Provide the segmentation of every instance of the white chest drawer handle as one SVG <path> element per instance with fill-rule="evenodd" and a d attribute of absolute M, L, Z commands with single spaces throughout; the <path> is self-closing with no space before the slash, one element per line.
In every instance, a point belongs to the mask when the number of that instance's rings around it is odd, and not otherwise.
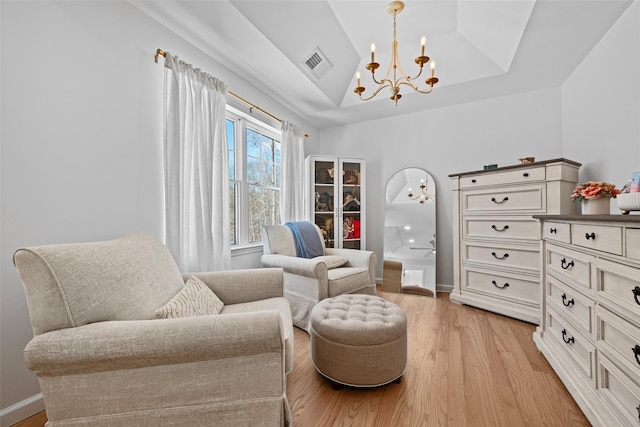
<path fill-rule="evenodd" d="M 569 307 L 573 305 L 574 303 L 574 299 L 571 299 L 567 300 L 567 298 L 566 294 L 563 294 L 562 297 L 562 302 L 564 306 Z"/>
<path fill-rule="evenodd" d="M 596 238 L 596 237 L 595 233 L 591 232 L 593 233 L 585 233 L 585 236 L 586 240 L 591 240 L 589 239 L 595 240 Z"/>
<path fill-rule="evenodd" d="M 635 287 L 632 291 L 634 295 L 634 298 L 637 304 L 640 305 L 640 302 L 638 298 L 640 295 L 640 286 L 635 286 Z"/>
<path fill-rule="evenodd" d="M 496 231 L 501 232 L 503 232 L 509 229 L 509 227 L 510 226 L 506 225 L 501 229 L 499 229 L 495 226 L 497 225 L 492 225 L 492 227 L 490 227 Z"/>
<path fill-rule="evenodd" d="M 503 283 L 505 284 L 501 286 L 497 284 L 498 283 L 494 280 L 493 279 L 492 283 L 494 286 L 500 289 L 504 289 L 509 287 L 509 283 Z"/>
<path fill-rule="evenodd" d="M 509 200 L 509 198 L 508 197 L 504 197 L 502 201 L 497 201 L 497 200 L 494 196 L 493 198 L 492 196 L 491 201 L 497 204 L 504 204 L 505 202 Z"/>
<path fill-rule="evenodd" d="M 564 257 L 561 261 L 561 265 L 562 269 L 568 269 L 574 266 L 574 261 L 572 260 L 568 262 L 567 262 L 565 258 Z"/>
<path fill-rule="evenodd" d="M 557 228 L 550 228 L 550 234 L 557 234 Z"/>
<path fill-rule="evenodd" d="M 567 333 L 566 329 L 563 329 L 562 331 L 562 335 L 563 341 L 567 344 L 573 344 L 575 341 L 574 337 L 571 337 L 567 338 Z"/>
<path fill-rule="evenodd" d="M 509 257 L 509 255 L 508 253 L 504 253 L 502 257 L 497 256 L 495 252 L 492 252 L 493 257 L 500 260 L 503 260 Z"/>
<path fill-rule="evenodd" d="M 637 363 L 640 365 L 640 345 L 636 344 L 632 349 L 633 352 Z"/>

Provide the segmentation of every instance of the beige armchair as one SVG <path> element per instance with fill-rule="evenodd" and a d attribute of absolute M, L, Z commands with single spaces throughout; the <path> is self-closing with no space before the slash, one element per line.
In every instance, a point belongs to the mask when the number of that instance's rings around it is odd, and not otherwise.
<path fill-rule="evenodd" d="M 263 267 L 282 268 L 284 272 L 284 293 L 290 304 L 293 318 L 293 324 L 301 329 L 308 330 L 312 307 L 323 299 L 347 293 L 376 294 L 375 279 L 376 254 L 370 251 L 350 249 L 326 248 L 319 227 L 314 224 L 323 246 L 324 256 L 309 259 L 296 256 L 296 249 L 293 234 L 287 226 L 283 225 L 264 226 L 262 230 L 263 254 L 261 260 Z M 346 257 L 346 263 L 338 267 L 331 268 L 331 260 L 326 257 Z"/>
<path fill-rule="evenodd" d="M 110 241 L 33 247 L 17 250 L 14 262 L 25 288 L 34 336 L 24 350 L 26 364 L 39 378 L 50 427 L 65 426 L 216 426 L 289 425 L 291 419 L 286 394 L 286 375 L 293 367 L 293 331 L 289 304 L 283 297 L 283 274 L 281 269 L 257 269 L 193 274 L 206 284 L 224 304 L 221 314 L 154 320 L 154 314 L 180 291 L 191 274 L 181 274 L 167 248 L 148 233 L 137 233 Z"/>

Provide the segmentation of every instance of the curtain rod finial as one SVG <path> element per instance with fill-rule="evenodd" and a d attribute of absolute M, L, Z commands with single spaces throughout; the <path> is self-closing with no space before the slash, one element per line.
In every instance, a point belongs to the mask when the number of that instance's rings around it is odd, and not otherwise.
<path fill-rule="evenodd" d="M 158 57 L 161 56 L 166 57 L 166 53 L 161 49 L 158 48 L 155 55 L 155 63 L 158 63 Z"/>

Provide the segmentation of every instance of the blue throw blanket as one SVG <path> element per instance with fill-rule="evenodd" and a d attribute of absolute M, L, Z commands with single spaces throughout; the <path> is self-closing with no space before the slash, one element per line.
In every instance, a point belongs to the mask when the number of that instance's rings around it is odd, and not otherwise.
<path fill-rule="evenodd" d="M 294 239 L 296 247 L 296 257 L 312 258 L 324 255 L 323 247 L 318 232 L 312 223 L 305 221 L 298 222 L 288 222 L 284 224 L 291 229 Z"/>

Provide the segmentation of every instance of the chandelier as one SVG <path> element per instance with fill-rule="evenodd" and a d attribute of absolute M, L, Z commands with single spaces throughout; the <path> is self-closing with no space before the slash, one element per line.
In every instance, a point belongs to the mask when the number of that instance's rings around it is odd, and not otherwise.
<path fill-rule="evenodd" d="M 363 101 L 369 100 L 376 96 L 383 88 L 389 87 L 391 94 L 390 99 L 395 101 L 396 105 L 398 100 L 403 96 L 400 93 L 400 85 L 407 85 L 415 91 L 421 93 L 426 94 L 430 93 L 439 79 L 434 75 L 435 71 L 435 63 L 431 60 L 431 76 L 424 81 L 429 87 L 423 91 L 412 82 L 421 75 L 424 64 L 428 63 L 430 58 L 424 54 L 426 41 L 426 37 L 422 35 L 421 42 L 421 54 L 413 60 L 419 67 L 419 72 L 415 77 L 411 77 L 405 74 L 401 67 L 398 55 L 398 44 L 396 38 L 396 17 L 404 8 L 404 3 L 401 1 L 392 1 L 387 7 L 387 13 L 393 16 L 393 37 L 391 59 L 391 63 L 385 77 L 379 81 L 376 78 L 375 71 L 381 65 L 375 61 L 375 44 L 371 43 L 371 62 L 366 65 L 366 69 L 370 71 L 374 82 L 378 85 L 377 89 L 369 96 L 363 98 L 362 94 L 366 89 L 361 85 L 360 72 L 356 72 L 357 86 L 354 91 L 359 97 Z"/>
<path fill-rule="evenodd" d="M 418 200 L 420 204 L 424 204 L 428 199 L 433 199 L 433 197 L 428 194 L 427 191 L 427 187 L 423 179 L 421 179 L 421 183 L 419 187 L 421 191 L 421 194 L 414 196 L 410 187 L 408 190 L 408 194 L 407 196 L 412 200 Z"/>

